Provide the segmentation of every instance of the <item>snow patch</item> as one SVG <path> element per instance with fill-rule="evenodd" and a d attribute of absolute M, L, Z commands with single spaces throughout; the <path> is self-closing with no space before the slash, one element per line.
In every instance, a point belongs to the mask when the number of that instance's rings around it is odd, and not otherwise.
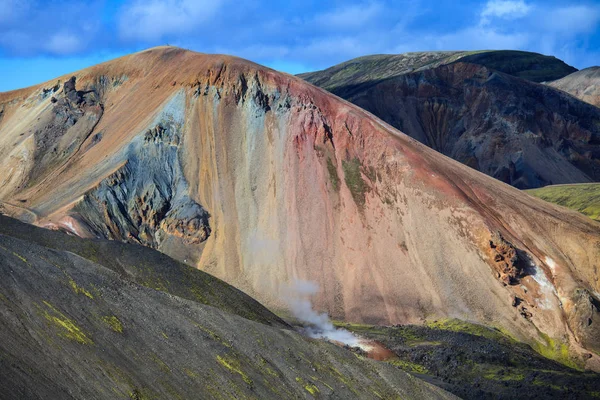
<path fill-rule="evenodd" d="M 74 234 L 78 236 L 79 236 L 76 228 L 72 222 L 68 220 L 64 220 L 66 221 L 62 221 L 61 224 Z"/>
<path fill-rule="evenodd" d="M 533 279 L 538 283 L 542 297 L 538 301 L 538 305 L 543 309 L 552 309 L 553 307 L 552 297 L 558 297 L 556 290 L 552 283 L 548 279 L 542 269 L 534 265 L 535 270 L 535 274 L 532 275 Z"/>
<path fill-rule="evenodd" d="M 553 259 L 549 258 L 551 257 L 546 256 L 544 261 L 545 261 L 546 264 L 550 269 L 553 275 L 555 275 L 556 271 L 556 264 Z"/>

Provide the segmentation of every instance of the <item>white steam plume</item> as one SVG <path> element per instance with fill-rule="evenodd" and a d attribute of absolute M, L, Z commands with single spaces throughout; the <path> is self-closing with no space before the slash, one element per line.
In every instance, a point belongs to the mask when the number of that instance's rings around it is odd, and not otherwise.
<path fill-rule="evenodd" d="M 286 291 L 286 300 L 289 306 L 290 310 L 297 319 L 310 325 L 303 329 L 307 335 L 314 338 L 322 338 L 340 342 L 353 347 L 361 347 L 361 341 L 349 331 L 335 328 L 326 313 L 319 313 L 313 309 L 310 297 L 317 293 L 319 289 L 318 285 L 314 282 L 302 280 L 296 280 Z"/>

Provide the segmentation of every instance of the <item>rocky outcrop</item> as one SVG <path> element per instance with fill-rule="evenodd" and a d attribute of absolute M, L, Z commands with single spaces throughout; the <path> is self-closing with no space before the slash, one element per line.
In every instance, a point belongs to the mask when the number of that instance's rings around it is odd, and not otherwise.
<path fill-rule="evenodd" d="M 600 355 L 600 343 L 597 338 L 600 337 L 600 299 L 596 296 L 592 295 L 587 289 L 579 287 L 575 290 L 572 298 L 574 311 L 570 316 L 570 325 L 583 345 L 587 348 L 594 351 Z"/>
<path fill-rule="evenodd" d="M 523 265 L 523 261 L 519 259 L 518 252 L 516 248 L 509 242 L 504 239 L 500 232 L 495 232 L 489 242 L 492 257 L 496 271 L 497 277 L 504 285 L 513 285 L 519 283 L 520 279 L 525 273 Z"/>
<path fill-rule="evenodd" d="M 131 144 L 116 157 L 125 161 L 123 166 L 102 181 L 97 187 L 85 194 L 82 201 L 72 211 L 85 226 L 87 230 L 100 237 L 138 243 L 156 248 L 169 236 L 178 238 L 186 245 L 196 245 L 206 240 L 210 233 L 209 216 L 205 209 L 188 196 L 188 186 L 183 174 L 179 156 L 183 122 L 181 111 L 174 108 L 182 103 L 182 94 L 174 98 L 161 114 L 156 118 L 152 127 L 135 137 Z"/>
<path fill-rule="evenodd" d="M 41 122 L 37 125 L 34 133 L 35 141 L 35 152 L 34 157 L 36 161 L 30 173 L 30 182 L 34 182 L 43 178 L 49 169 L 55 168 L 71 156 L 91 134 L 103 114 L 103 106 L 97 92 L 93 88 L 86 91 L 80 91 L 76 89 L 76 77 L 74 76 L 64 83 L 62 95 L 57 97 L 51 97 L 53 106 L 44 111 L 39 118 Z M 54 93 L 55 87 L 49 90 L 43 89 L 44 94 Z"/>

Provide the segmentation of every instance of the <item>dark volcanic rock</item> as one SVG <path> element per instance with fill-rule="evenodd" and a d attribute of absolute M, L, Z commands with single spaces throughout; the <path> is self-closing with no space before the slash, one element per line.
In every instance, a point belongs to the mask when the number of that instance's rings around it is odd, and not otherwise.
<path fill-rule="evenodd" d="M 593 295 L 587 290 L 583 288 L 577 288 L 574 297 L 575 307 L 575 311 L 571 316 L 570 325 L 578 336 L 587 347 L 595 352 L 600 353 L 600 344 L 597 339 L 600 334 L 600 300 Z"/>
<path fill-rule="evenodd" d="M 576 69 L 551 56 L 519 51 L 486 51 L 482 52 L 433 52 L 370 56 L 358 58 L 324 70 L 299 75 L 305 79 L 369 111 L 405 133 L 440 152 L 480 171 L 519 188 L 534 188 L 551 184 L 596 181 L 600 179 L 600 111 L 548 87 L 532 83 L 554 80 L 573 73 Z"/>
<path fill-rule="evenodd" d="M 81 93 L 76 90 L 76 78 L 77 77 L 73 76 L 64 84 L 63 91 L 65 98 L 71 102 L 78 105 L 82 102 L 82 97 Z"/>
<path fill-rule="evenodd" d="M 517 342 L 494 329 L 455 320 L 434 321 L 428 326 L 402 325 L 391 327 L 371 327 L 363 325 L 341 325 L 367 338 L 378 341 L 398 356 L 398 359 L 392 358 L 387 361 L 408 371 L 419 372 L 419 376 L 465 399 L 584 399 L 593 398 L 600 390 L 600 375 L 593 372 L 583 372 L 565 366 L 541 356 L 528 346 Z"/>
<path fill-rule="evenodd" d="M 35 152 L 34 157 L 36 161 L 35 165 L 30 172 L 30 177 L 34 182 L 42 179 L 49 169 L 59 164 L 75 153 L 93 131 L 103 114 L 103 106 L 100 98 L 94 88 L 84 92 L 76 90 L 76 79 L 74 76 L 64 83 L 62 96 L 52 97 L 51 101 L 52 107 L 47 108 L 40 117 L 42 129 L 35 130 Z M 48 93 L 54 93 L 57 89 L 52 87 Z"/>
<path fill-rule="evenodd" d="M 577 69 L 552 56 L 545 56 L 540 54 L 528 52 L 507 50 L 495 51 L 479 52 L 461 57 L 459 62 L 471 63 L 476 64 L 508 74 L 535 82 L 547 82 L 559 79 L 569 74 L 574 73 Z"/>
<path fill-rule="evenodd" d="M 349 100 L 371 112 L 411 136 L 448 156 L 518 188 L 531 188 L 560 183 L 600 181 L 600 109 L 546 86 L 529 82 L 473 64 L 455 63 L 415 73 L 411 73 L 376 83 L 364 84 Z"/>

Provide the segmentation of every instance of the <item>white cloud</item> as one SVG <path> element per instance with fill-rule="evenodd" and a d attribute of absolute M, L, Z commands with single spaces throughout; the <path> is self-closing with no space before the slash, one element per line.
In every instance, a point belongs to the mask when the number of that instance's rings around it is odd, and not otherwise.
<path fill-rule="evenodd" d="M 65 32 L 60 32 L 52 35 L 48 41 L 45 46 L 46 50 L 53 54 L 62 55 L 71 54 L 81 49 L 82 43 L 79 37 L 71 33 Z"/>
<path fill-rule="evenodd" d="M 523 17 L 527 15 L 531 9 L 531 6 L 527 5 L 523 0 L 489 0 L 486 5 L 480 16 L 480 24 L 485 25 L 490 23 L 491 18 L 515 19 Z"/>
<path fill-rule="evenodd" d="M 127 39 L 156 40 L 170 34 L 184 33 L 189 32 L 214 16 L 222 4 L 223 0 L 135 0 L 123 7 L 119 23 L 119 30 L 122 38 Z"/>
<path fill-rule="evenodd" d="M 30 35 L 26 32 L 15 30 L 4 31 L 0 36 L 0 46 L 12 49 L 17 49 L 23 53 L 27 53 L 33 50 L 35 47 L 31 40 Z"/>
<path fill-rule="evenodd" d="M 527 45 L 530 39 L 528 33 L 502 33 L 495 30 L 482 27 L 472 27 L 453 33 L 434 37 L 428 36 L 426 40 L 435 44 L 434 50 L 488 50 L 511 49 L 520 49 Z"/>
<path fill-rule="evenodd" d="M 596 7 L 584 5 L 577 6 L 563 7 L 555 9 L 551 9 L 543 13 L 540 19 L 540 28 L 548 31 L 571 35 L 575 34 L 592 32 L 597 28 L 600 21 L 600 7 Z"/>
<path fill-rule="evenodd" d="M 308 57 L 325 57 L 333 51 L 337 54 L 342 54 L 351 57 L 368 54 L 369 49 L 378 48 L 375 42 L 350 36 L 340 37 L 339 35 L 334 37 L 327 37 L 314 40 L 307 44 L 308 45 L 301 46 L 297 49 L 301 55 Z"/>
<path fill-rule="evenodd" d="M 384 9 L 381 3 L 373 2 L 374 3 L 352 5 L 330 11 L 316 16 L 315 19 L 315 24 L 335 30 L 360 27 L 372 21 L 380 15 Z"/>
<path fill-rule="evenodd" d="M 0 0 L 0 46 L 11 55 L 24 56 L 31 56 L 43 54 L 64 56 L 85 50 L 87 44 L 95 40 L 102 24 L 98 15 L 103 0 L 71 0 L 68 4 L 63 0 L 50 1 L 32 0 Z"/>

